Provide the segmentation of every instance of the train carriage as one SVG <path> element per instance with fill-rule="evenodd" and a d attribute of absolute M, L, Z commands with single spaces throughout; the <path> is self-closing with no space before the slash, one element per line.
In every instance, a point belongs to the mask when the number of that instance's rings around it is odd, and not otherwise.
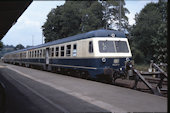
<path fill-rule="evenodd" d="M 126 63 L 130 60 L 132 56 L 128 41 L 128 40 L 123 32 L 111 30 L 106 30 L 102 29 L 100 30 L 96 30 L 81 34 L 61 39 L 32 47 L 16 51 L 5 54 L 3 58 L 4 62 L 9 63 L 21 65 L 28 67 L 32 67 L 39 68 L 45 70 L 57 72 L 67 74 L 74 74 L 78 73 L 78 75 L 83 77 L 98 78 L 114 78 L 111 76 L 113 76 L 115 72 L 119 72 L 119 74 L 124 73 L 126 69 Z"/>

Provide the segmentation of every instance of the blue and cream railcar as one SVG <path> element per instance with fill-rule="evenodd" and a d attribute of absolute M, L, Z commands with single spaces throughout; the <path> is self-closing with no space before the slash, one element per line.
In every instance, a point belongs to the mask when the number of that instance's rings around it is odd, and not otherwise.
<path fill-rule="evenodd" d="M 127 60 L 131 59 L 132 56 L 128 41 L 124 33 L 119 31 L 107 30 L 94 30 L 96 31 L 92 31 L 85 33 L 69 37 L 61 39 L 47 43 L 36 46 L 21 50 L 16 51 L 9 53 L 4 56 L 4 62 L 7 62 L 15 64 L 23 65 L 27 67 L 33 66 L 36 67 L 40 67 L 45 70 L 53 71 L 58 72 L 67 72 L 68 74 L 74 72 L 78 73 L 83 76 L 88 74 L 91 78 L 104 77 L 109 77 L 116 71 L 124 71 Z"/>

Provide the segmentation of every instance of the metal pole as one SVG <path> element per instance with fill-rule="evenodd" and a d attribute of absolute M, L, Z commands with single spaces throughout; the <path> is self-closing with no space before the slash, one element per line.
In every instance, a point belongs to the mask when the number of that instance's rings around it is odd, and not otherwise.
<path fill-rule="evenodd" d="M 121 0 L 120 1 L 119 6 L 120 4 L 119 11 L 119 30 L 121 30 Z"/>
<path fill-rule="evenodd" d="M 42 45 L 43 43 L 43 32 L 42 34 Z"/>
<path fill-rule="evenodd" d="M 107 19 L 107 14 L 108 8 L 106 3 L 106 11 L 105 15 L 106 13 L 106 17 Z M 107 21 L 106 23 L 106 31 L 107 29 Z"/>
<path fill-rule="evenodd" d="M 34 38 L 32 34 L 32 46 L 34 46 L 33 41 L 34 43 Z"/>

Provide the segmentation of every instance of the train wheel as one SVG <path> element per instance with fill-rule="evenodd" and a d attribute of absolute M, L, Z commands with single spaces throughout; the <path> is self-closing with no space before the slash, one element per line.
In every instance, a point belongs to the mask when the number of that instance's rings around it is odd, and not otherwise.
<path fill-rule="evenodd" d="M 111 84 L 115 85 L 113 84 L 115 84 L 115 80 L 112 76 L 111 80 Z"/>
<path fill-rule="evenodd" d="M 84 70 L 81 74 L 83 79 L 86 79 L 88 77 L 85 71 Z"/>
<path fill-rule="evenodd" d="M 26 65 L 24 66 L 28 68 L 29 67 L 28 64 L 24 64 Z"/>
<path fill-rule="evenodd" d="M 79 78 L 81 78 L 82 74 L 81 76 L 81 71 L 78 71 L 77 76 Z"/>
<path fill-rule="evenodd" d="M 113 83 L 113 85 L 117 83 L 115 82 L 118 77 L 118 73 L 115 71 L 111 77 L 110 81 L 112 85 Z"/>

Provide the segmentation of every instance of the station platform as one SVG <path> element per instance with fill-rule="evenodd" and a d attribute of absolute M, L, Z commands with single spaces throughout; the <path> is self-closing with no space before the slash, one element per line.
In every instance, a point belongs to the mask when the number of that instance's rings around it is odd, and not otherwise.
<path fill-rule="evenodd" d="M 16 88 L 16 89 L 24 98 L 28 103 L 24 105 L 32 104 L 28 106 L 36 106 L 31 108 L 27 108 L 27 111 L 32 110 L 36 112 L 38 110 L 45 113 L 46 112 L 55 113 L 56 111 L 61 112 L 119 112 L 123 113 L 132 112 L 167 112 L 167 98 L 134 90 L 117 86 L 112 85 L 84 79 L 72 77 L 44 71 L 13 65 L 0 63 L 0 80 L 7 86 L 5 87 L 10 89 L 8 93 L 12 96 L 10 91 L 14 91 L 12 87 Z M 17 97 L 14 94 L 13 98 Z M 18 95 L 17 99 L 21 98 Z"/>

